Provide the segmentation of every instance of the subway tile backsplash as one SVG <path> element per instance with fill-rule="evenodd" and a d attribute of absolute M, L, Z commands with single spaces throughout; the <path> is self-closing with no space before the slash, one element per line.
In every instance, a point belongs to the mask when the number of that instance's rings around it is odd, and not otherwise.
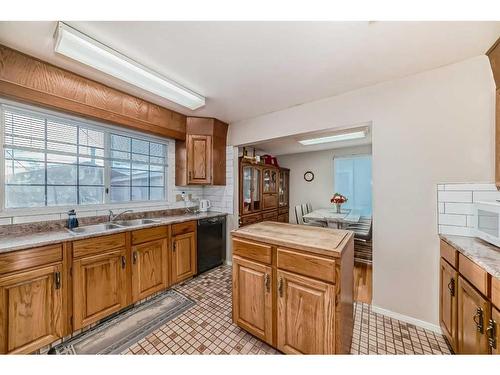
<path fill-rule="evenodd" d="M 450 184 L 438 184 L 437 188 L 438 216 L 438 233 L 443 234 L 469 236 L 474 236 L 473 230 L 474 226 L 474 217 L 473 206 L 475 202 L 482 201 L 491 201 L 500 200 L 500 193 L 496 188 L 495 184 L 481 183 L 454 183 Z"/>

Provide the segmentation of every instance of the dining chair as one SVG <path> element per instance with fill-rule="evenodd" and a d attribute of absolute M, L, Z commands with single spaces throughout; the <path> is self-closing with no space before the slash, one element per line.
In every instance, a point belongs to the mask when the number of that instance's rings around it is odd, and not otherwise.
<path fill-rule="evenodd" d="M 326 222 L 313 220 L 304 220 L 303 214 L 304 215 L 305 214 L 303 209 L 305 205 L 301 204 L 303 205 L 296 205 L 295 208 L 295 215 L 297 224 L 301 225 L 305 225 L 321 227 L 327 227 Z"/>

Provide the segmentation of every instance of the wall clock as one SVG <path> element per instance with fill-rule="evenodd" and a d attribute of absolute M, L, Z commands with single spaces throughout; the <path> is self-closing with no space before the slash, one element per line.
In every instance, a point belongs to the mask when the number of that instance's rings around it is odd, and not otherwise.
<path fill-rule="evenodd" d="M 311 171 L 306 171 L 304 174 L 304 180 L 308 182 L 310 182 L 314 180 L 314 173 Z"/>

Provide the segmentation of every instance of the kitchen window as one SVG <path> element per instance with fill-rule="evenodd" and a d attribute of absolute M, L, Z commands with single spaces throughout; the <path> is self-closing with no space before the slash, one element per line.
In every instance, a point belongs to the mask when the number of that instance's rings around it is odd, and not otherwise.
<path fill-rule="evenodd" d="M 113 203 L 156 201 L 166 201 L 167 150 L 168 140 L 141 135 L 137 133 L 124 131 L 111 126 L 99 124 L 86 120 L 54 115 L 42 110 L 33 110 L 6 104 L 0 104 L 3 142 L 4 183 L 2 187 L 3 209 L 88 205 L 99 205 Z"/>

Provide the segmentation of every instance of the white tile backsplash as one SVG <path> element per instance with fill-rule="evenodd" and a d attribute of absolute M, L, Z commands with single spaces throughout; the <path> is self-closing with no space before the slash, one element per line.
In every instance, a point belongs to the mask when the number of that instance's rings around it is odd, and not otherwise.
<path fill-rule="evenodd" d="M 474 210 L 474 202 L 500 200 L 500 193 L 496 188 L 495 184 L 491 183 L 454 183 L 450 184 L 437 184 L 438 210 L 438 232 L 442 234 L 469 236 L 474 236 L 473 230 L 475 221 Z"/>

